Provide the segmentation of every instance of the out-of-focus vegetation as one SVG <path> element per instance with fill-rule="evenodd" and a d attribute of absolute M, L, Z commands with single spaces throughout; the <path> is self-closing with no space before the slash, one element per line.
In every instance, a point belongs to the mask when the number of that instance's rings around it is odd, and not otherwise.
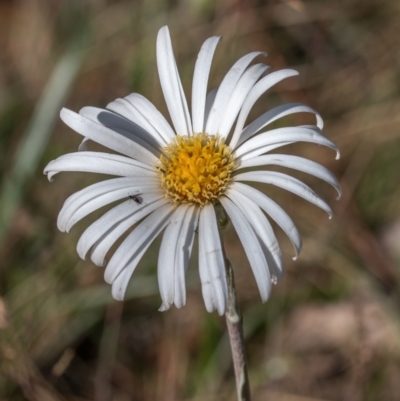
<path fill-rule="evenodd" d="M 236 396 L 224 319 L 206 313 L 201 296 L 195 254 L 188 277 L 188 303 L 184 309 L 160 313 L 156 274 L 157 244 L 153 246 L 133 277 L 126 302 L 115 302 L 102 278 L 103 270 L 79 259 L 75 247 L 80 234 L 94 216 L 90 216 L 67 235 L 57 231 L 55 219 L 66 197 L 99 178 L 88 174 L 60 174 L 51 185 L 41 173 L 47 162 L 64 153 L 76 151 L 81 138 L 57 119 L 62 105 L 75 110 L 87 105 L 103 107 L 110 101 L 136 91 L 151 99 L 164 113 L 166 109 L 157 78 L 155 55 L 155 37 L 160 26 L 169 24 L 185 92 L 190 95 L 192 70 L 202 41 L 214 34 L 224 35 L 212 67 L 210 88 L 216 86 L 233 62 L 248 51 L 260 50 L 269 52 L 267 63 L 274 69 L 292 67 L 300 70 L 300 78 L 287 80 L 262 97 L 251 116 L 284 101 L 301 101 L 317 109 L 325 119 L 325 134 L 339 146 L 343 157 L 336 162 L 332 151 L 310 145 L 286 147 L 286 152 L 306 156 L 329 167 L 340 179 L 344 194 L 339 203 L 332 188 L 307 176 L 297 174 L 330 201 L 336 215 L 330 222 L 324 213 L 295 196 L 268 187 L 268 193 L 286 209 L 297 224 L 305 240 L 299 261 L 292 262 L 293 251 L 288 241 L 278 229 L 287 268 L 285 278 L 275 287 L 269 303 L 261 304 L 253 277 L 233 228 L 225 230 L 227 252 L 234 266 L 244 322 L 254 400 L 295 401 L 398 401 L 400 392 L 400 288 L 399 283 L 400 239 L 400 4 L 397 0 L 279 1 L 223 0 L 1 0 L 0 5 L 0 255 L 0 401 L 35 400 L 39 401 L 72 400 L 118 401 L 133 400 L 235 400 Z M 308 116 L 296 116 L 289 124 L 308 123 Z"/>

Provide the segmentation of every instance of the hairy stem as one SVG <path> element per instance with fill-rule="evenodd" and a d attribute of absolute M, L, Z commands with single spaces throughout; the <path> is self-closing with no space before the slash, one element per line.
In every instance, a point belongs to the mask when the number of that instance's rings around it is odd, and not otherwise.
<path fill-rule="evenodd" d="M 225 316 L 230 340 L 236 383 L 238 397 L 238 401 L 251 401 L 250 388 L 247 370 L 247 363 L 245 351 L 242 322 L 242 318 L 237 304 L 234 279 L 233 270 L 230 262 L 226 259 L 227 280 L 228 288 L 228 307 Z"/>

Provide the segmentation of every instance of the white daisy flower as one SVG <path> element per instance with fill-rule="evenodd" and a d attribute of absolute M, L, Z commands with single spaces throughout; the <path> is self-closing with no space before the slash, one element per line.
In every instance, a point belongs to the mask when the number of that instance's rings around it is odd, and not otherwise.
<path fill-rule="evenodd" d="M 272 284 L 282 277 L 283 265 L 280 247 L 265 213 L 281 227 L 293 243 L 297 256 L 301 247 L 301 238 L 292 220 L 281 207 L 267 196 L 244 182 L 257 182 L 275 185 L 296 194 L 321 208 L 331 216 L 331 208 L 308 186 L 287 174 L 253 169 L 270 165 L 281 166 L 311 174 L 331 184 L 340 195 L 340 186 L 333 174 L 323 166 L 301 157 L 267 153 L 274 149 L 297 142 L 307 142 L 330 147 L 339 155 L 338 147 L 322 134 L 323 121 L 316 111 L 302 103 L 290 103 L 273 108 L 245 127 L 248 115 L 255 102 L 271 87 L 286 78 L 299 74 L 294 70 L 286 69 L 266 74 L 268 67 L 261 63 L 250 65 L 262 52 L 254 52 L 241 57 L 227 73 L 218 88 L 207 93 L 207 83 L 213 56 L 220 37 L 211 37 L 204 42 L 195 65 L 192 92 L 192 109 L 190 114 L 176 65 L 168 28 L 164 27 L 159 30 L 157 41 L 157 64 L 162 89 L 172 122 L 173 128 L 151 102 L 139 94 L 134 93 L 112 102 L 104 109 L 85 107 L 78 113 L 65 109 L 61 110 L 61 119 L 84 138 L 79 152 L 67 154 L 49 163 L 44 171 L 50 179 L 60 171 L 83 171 L 119 176 L 91 185 L 66 199 L 58 218 L 58 229 L 67 232 L 79 221 L 95 210 L 117 201 L 124 200 L 88 227 L 79 240 L 76 251 L 83 260 L 89 255 L 96 265 L 105 266 L 105 281 L 111 284 L 113 297 L 122 301 L 131 276 L 143 255 L 155 238 L 164 230 L 158 261 L 158 280 L 162 303 L 160 310 L 167 310 L 173 304 L 179 308 L 186 304 L 185 276 L 196 232 L 199 240 L 199 269 L 205 306 L 209 312 L 216 310 L 221 316 L 227 308 L 227 286 L 224 255 L 215 208 L 222 205 L 238 234 L 252 268 L 263 303 L 269 298 Z M 269 124 L 285 116 L 300 112 L 313 113 L 316 118 L 316 124 L 266 130 Z M 85 151 L 87 139 L 111 149 L 119 154 Z M 136 224 L 107 262 L 106 256 L 116 241 Z"/>

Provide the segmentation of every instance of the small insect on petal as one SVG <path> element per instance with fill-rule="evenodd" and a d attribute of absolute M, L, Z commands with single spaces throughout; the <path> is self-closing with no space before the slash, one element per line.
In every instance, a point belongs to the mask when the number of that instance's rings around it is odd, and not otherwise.
<path fill-rule="evenodd" d="M 132 200 L 136 203 L 140 205 L 141 204 L 143 203 L 143 199 L 140 195 L 142 194 L 138 194 L 136 195 L 128 195 L 128 198 Z"/>

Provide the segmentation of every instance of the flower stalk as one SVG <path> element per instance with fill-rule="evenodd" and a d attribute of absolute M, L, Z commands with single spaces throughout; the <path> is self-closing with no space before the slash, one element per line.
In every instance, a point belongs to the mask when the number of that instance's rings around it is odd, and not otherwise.
<path fill-rule="evenodd" d="M 238 401 L 251 401 L 250 388 L 247 367 L 247 362 L 245 350 L 244 341 L 242 321 L 242 317 L 237 303 L 233 269 L 228 259 L 226 259 L 227 284 L 228 288 L 228 303 L 225 315 L 229 336 L 232 353 L 238 399 Z"/>

